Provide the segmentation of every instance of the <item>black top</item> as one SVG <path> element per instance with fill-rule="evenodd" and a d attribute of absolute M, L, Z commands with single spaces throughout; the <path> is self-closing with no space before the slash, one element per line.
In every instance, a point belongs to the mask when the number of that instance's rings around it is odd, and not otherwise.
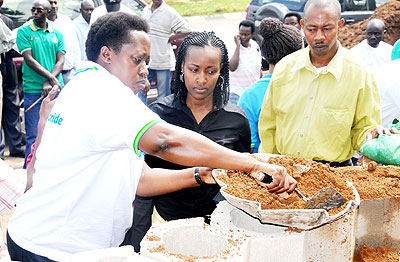
<path fill-rule="evenodd" d="M 223 108 L 213 110 L 207 114 L 199 124 L 197 122 L 190 109 L 179 101 L 174 101 L 174 95 L 171 95 L 152 103 L 149 108 L 159 115 L 164 121 L 177 126 L 189 129 L 203 135 L 217 143 L 230 149 L 241 152 L 250 152 L 251 136 L 248 120 L 242 108 L 229 102 Z M 190 188 L 159 196 L 154 197 L 153 200 L 158 212 L 164 219 L 169 220 L 203 216 L 211 214 L 216 206 L 213 199 L 219 191 L 219 185 L 208 185 L 199 187 Z M 154 156 L 146 155 L 145 159 L 147 164 L 153 168 L 182 169 L 186 167 L 166 161 Z"/>

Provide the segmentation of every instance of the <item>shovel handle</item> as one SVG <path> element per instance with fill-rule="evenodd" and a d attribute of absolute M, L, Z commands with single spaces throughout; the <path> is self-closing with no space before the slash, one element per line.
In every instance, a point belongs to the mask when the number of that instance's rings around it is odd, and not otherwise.
<path fill-rule="evenodd" d="M 272 176 L 269 175 L 261 172 L 259 174 L 258 172 L 257 179 L 257 180 L 263 183 L 268 184 L 272 183 L 273 181 L 273 180 Z"/>
<path fill-rule="evenodd" d="M 307 202 L 310 200 L 304 196 L 296 187 L 294 191 L 298 194 L 298 195 L 301 199 Z"/>

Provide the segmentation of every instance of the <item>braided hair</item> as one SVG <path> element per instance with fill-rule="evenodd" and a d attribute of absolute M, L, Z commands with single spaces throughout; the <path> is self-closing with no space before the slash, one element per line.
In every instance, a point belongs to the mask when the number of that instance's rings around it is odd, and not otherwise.
<path fill-rule="evenodd" d="M 91 61 L 96 62 L 100 53 L 101 48 L 104 46 L 111 48 L 114 52 L 119 53 L 123 45 L 131 43 L 131 31 L 143 31 L 148 33 L 148 25 L 145 20 L 136 15 L 133 15 L 122 12 L 111 12 L 98 18 L 90 28 L 85 46 L 88 60 Z"/>
<path fill-rule="evenodd" d="M 261 51 L 262 55 L 267 62 L 274 65 L 278 63 L 283 57 L 300 49 L 303 47 L 303 40 L 299 30 L 293 27 L 288 25 L 284 25 L 281 21 L 275 18 L 264 18 L 261 22 L 259 30 L 263 38 L 261 46 Z"/>
<path fill-rule="evenodd" d="M 181 81 L 182 67 L 189 49 L 193 46 L 200 47 L 204 47 L 208 46 L 220 49 L 221 51 L 221 59 L 222 67 L 217 81 L 214 89 L 213 98 L 213 107 L 218 109 L 227 104 L 229 97 L 229 66 L 228 53 L 225 45 L 223 41 L 216 36 L 214 32 L 208 32 L 204 31 L 202 32 L 194 32 L 185 38 L 178 51 L 176 64 L 175 71 L 175 88 L 174 99 L 179 100 L 182 104 L 186 104 L 186 100 L 188 92 L 184 82 Z"/>

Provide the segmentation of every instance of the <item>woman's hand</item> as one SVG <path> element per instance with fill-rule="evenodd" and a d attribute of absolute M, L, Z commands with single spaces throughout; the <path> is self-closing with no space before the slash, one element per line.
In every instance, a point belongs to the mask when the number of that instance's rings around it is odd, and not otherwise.
<path fill-rule="evenodd" d="M 297 181 L 293 178 L 287 174 L 286 168 L 279 166 L 260 162 L 259 164 L 255 165 L 249 175 L 255 179 L 261 184 L 266 186 L 270 192 L 279 194 L 285 192 L 289 193 L 293 192 L 297 185 Z M 273 181 L 269 184 L 262 183 L 257 177 L 261 173 L 272 176 Z"/>

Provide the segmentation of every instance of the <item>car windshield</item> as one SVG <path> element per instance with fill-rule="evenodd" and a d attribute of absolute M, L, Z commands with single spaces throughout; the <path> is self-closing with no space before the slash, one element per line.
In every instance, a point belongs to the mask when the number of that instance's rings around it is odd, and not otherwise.
<path fill-rule="evenodd" d="M 269 0 L 260 0 L 262 5 L 266 4 L 271 3 L 277 2 L 282 4 L 286 6 L 289 10 L 294 11 L 302 12 L 305 4 L 307 0 Z"/>

